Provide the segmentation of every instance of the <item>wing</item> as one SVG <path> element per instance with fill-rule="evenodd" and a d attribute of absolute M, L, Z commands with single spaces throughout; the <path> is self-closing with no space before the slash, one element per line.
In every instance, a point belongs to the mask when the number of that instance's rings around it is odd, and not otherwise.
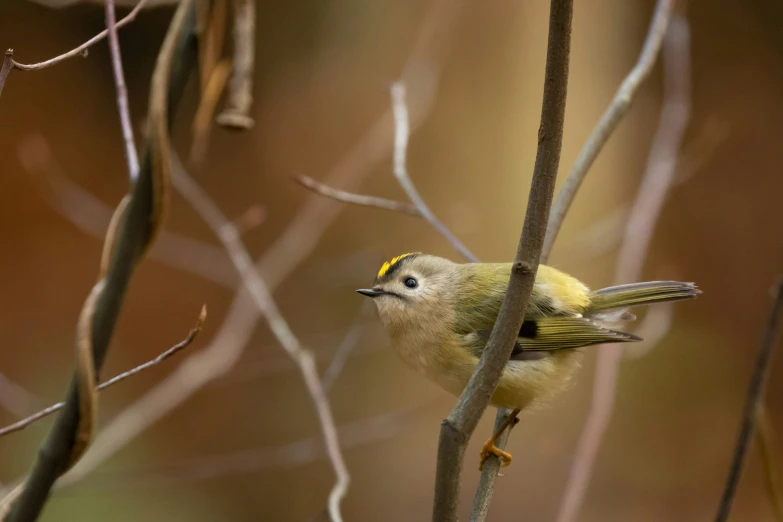
<path fill-rule="evenodd" d="M 634 335 L 605 328 L 590 319 L 581 317 L 551 317 L 524 321 L 511 356 L 511 360 L 535 360 L 546 356 L 548 352 L 565 349 L 570 349 L 597 344 L 641 341 L 642 339 Z M 482 353 L 492 329 L 482 329 L 465 336 L 470 348 L 478 357 Z"/>

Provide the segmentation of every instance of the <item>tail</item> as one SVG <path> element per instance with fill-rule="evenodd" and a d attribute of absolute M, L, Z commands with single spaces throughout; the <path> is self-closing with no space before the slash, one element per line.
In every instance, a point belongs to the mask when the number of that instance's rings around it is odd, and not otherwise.
<path fill-rule="evenodd" d="M 653 282 L 634 283 L 610 287 L 594 291 L 590 295 L 591 303 L 585 315 L 591 315 L 600 312 L 628 307 L 693 298 L 702 293 L 693 283 L 687 283 L 672 281 L 651 281 Z"/>

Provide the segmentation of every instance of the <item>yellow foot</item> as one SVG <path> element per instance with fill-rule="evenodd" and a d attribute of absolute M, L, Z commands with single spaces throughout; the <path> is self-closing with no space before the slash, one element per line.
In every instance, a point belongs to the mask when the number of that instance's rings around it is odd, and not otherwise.
<path fill-rule="evenodd" d="M 493 454 L 501 460 L 501 467 L 507 467 L 512 462 L 512 455 L 506 451 L 502 450 L 494 445 L 494 437 L 487 441 L 480 452 L 480 460 L 479 471 L 483 470 L 484 465 L 490 454 Z"/>

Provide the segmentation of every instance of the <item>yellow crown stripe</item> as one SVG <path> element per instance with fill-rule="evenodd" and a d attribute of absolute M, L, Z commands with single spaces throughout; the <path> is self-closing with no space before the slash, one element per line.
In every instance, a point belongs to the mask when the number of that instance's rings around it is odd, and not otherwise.
<path fill-rule="evenodd" d="M 406 253 L 393 258 L 390 261 L 384 262 L 378 273 L 377 277 L 380 278 L 384 276 L 388 272 L 390 268 L 398 262 L 407 257 L 419 253 L 415 252 L 410 253 Z"/>

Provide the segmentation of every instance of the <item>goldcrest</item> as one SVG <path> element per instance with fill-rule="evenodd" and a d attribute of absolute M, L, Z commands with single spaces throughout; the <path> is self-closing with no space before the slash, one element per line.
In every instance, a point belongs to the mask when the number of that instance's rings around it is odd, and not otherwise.
<path fill-rule="evenodd" d="M 495 323 L 510 277 L 512 263 L 455 263 L 443 258 L 419 253 L 407 253 L 383 264 L 371 288 L 356 291 L 373 299 L 393 347 L 407 364 L 453 394 L 460 394 L 473 373 Z M 597 344 L 640 341 L 640 337 L 615 329 L 635 317 L 625 309 L 635 306 L 691 298 L 701 293 L 692 282 L 659 281 L 627 284 L 592 291 L 579 280 L 549 266 L 540 265 L 519 335 L 492 399 L 495 406 L 518 411 L 550 398 L 565 387 L 579 365 L 579 348 Z"/>

